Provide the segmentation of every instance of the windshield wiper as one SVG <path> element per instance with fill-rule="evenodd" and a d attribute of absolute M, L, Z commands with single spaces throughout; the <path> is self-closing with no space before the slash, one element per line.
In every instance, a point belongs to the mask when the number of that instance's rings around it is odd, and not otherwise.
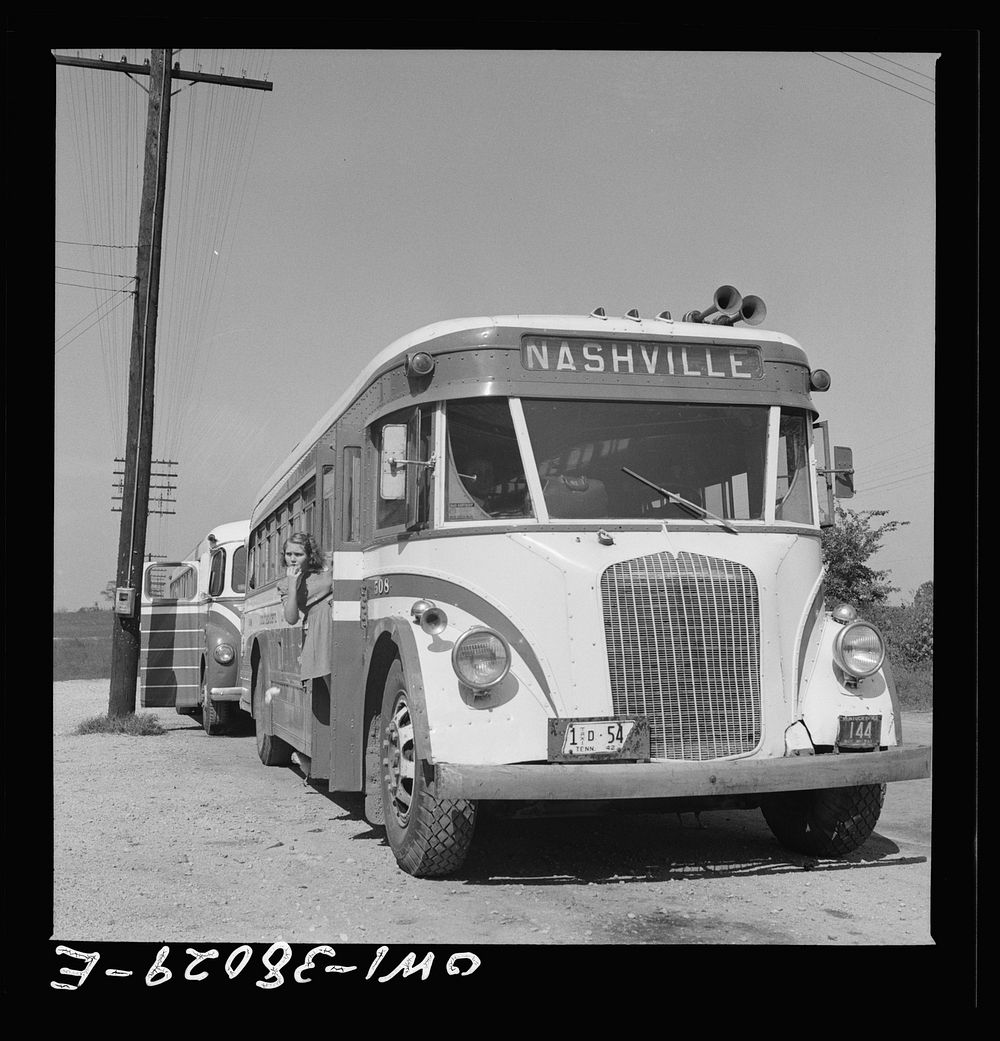
<path fill-rule="evenodd" d="M 738 530 L 733 527 L 724 520 L 701 506 L 686 499 L 674 492 L 668 490 L 627 468 L 622 466 L 622 471 L 667 497 L 670 501 L 675 502 L 688 510 L 696 513 L 705 519 L 712 519 L 728 531 L 734 534 L 739 534 Z"/>

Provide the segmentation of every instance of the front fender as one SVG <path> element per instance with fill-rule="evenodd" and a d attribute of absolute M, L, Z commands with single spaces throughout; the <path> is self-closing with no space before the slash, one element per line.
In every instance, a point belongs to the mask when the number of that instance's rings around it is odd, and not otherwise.
<path fill-rule="evenodd" d="M 413 630 L 413 624 L 404 618 L 395 616 L 380 619 L 369 626 L 368 635 L 370 649 L 364 672 L 367 677 L 373 664 L 372 653 L 384 635 L 388 636 L 396 648 L 402 667 L 409 697 L 417 751 L 418 755 L 430 764 L 434 761 L 428 723 L 426 699 L 420 656 Z"/>
<path fill-rule="evenodd" d="M 205 688 L 210 691 L 214 688 L 235 687 L 239 678 L 238 657 L 234 658 L 233 662 L 224 665 L 217 662 L 210 653 L 205 660 Z"/>
<path fill-rule="evenodd" d="M 429 762 L 501 763 L 546 759 L 548 718 L 556 714 L 548 684 L 543 688 L 538 679 L 538 662 L 527 642 L 509 639 L 512 661 L 508 675 L 490 691 L 476 694 L 460 681 L 452 665 L 452 653 L 457 639 L 470 628 L 485 624 L 498 625 L 498 617 L 483 618 L 464 607 L 439 598 L 434 601 L 447 612 L 448 622 L 443 632 L 430 635 L 401 613 L 410 609 L 413 598 L 381 598 L 383 614 L 369 622 L 369 644 L 374 662 L 378 639 L 392 639 L 397 646 L 414 703 L 414 719 L 420 756 Z"/>
<path fill-rule="evenodd" d="M 804 683 L 800 698 L 800 717 L 807 728 L 814 745 L 831 746 L 836 743 L 839 716 L 873 715 L 882 717 L 881 740 L 883 746 L 891 747 L 903 743 L 899 706 L 890 665 L 887 658 L 878 672 L 857 682 L 856 687 L 848 687 L 845 675 L 835 663 L 833 655 L 833 642 L 842 625 L 826 613 L 820 624 L 822 629 L 815 655 L 803 679 Z"/>

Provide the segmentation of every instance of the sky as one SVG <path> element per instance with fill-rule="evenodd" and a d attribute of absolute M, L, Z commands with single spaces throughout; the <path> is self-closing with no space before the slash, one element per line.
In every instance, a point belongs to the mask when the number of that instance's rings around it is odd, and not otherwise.
<path fill-rule="evenodd" d="M 707 306 L 717 285 L 730 284 L 767 302 L 766 328 L 789 334 L 832 379 L 830 391 L 813 396 L 835 444 L 853 447 L 857 495 L 845 505 L 909 523 L 888 535 L 873 565 L 890 571 L 898 603 L 933 577 L 935 397 L 935 52 L 583 50 L 187 50 L 174 56 L 182 68 L 271 81 L 272 91 L 176 81 L 172 103 L 158 330 L 154 458 L 174 461 L 173 514 L 150 517 L 146 552 L 180 560 L 216 524 L 248 517 L 263 482 L 376 352 L 409 331 L 446 318 L 515 313 L 682 312 Z M 115 457 L 123 456 L 132 307 L 127 291 L 134 273 L 147 97 L 139 76 L 55 65 L 54 607 L 72 610 L 98 603 L 116 571 L 120 514 L 112 512 Z M 53 53 L 142 63 L 148 49 L 59 47 Z"/>

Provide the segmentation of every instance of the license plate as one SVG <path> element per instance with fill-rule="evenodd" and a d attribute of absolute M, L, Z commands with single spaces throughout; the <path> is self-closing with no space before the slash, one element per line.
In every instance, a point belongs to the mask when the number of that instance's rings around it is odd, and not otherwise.
<path fill-rule="evenodd" d="M 836 747 L 840 749 L 861 750 L 871 750 L 880 748 L 882 716 L 840 716 Z"/>
<path fill-rule="evenodd" d="M 606 717 L 587 717 L 583 718 L 549 720 L 548 745 L 548 759 L 553 762 L 622 760 L 649 760 L 649 735 L 648 722 L 645 717 L 612 718 Z"/>

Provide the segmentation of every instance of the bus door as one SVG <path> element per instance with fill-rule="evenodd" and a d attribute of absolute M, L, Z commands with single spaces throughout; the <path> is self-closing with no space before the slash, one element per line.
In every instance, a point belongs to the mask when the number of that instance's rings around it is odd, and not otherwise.
<path fill-rule="evenodd" d="M 197 561 L 146 563 L 143 572 L 140 618 L 140 703 L 142 707 L 175 707 L 179 710 L 194 709 L 201 705 L 200 669 L 204 638 L 204 597 L 199 589 L 199 566 Z"/>
<path fill-rule="evenodd" d="M 318 508 L 314 512 L 314 526 L 313 531 L 328 567 L 333 568 L 337 509 L 336 491 L 339 476 L 336 465 L 336 441 L 332 436 L 317 448 L 317 475 L 316 500 Z M 331 755 L 331 695 L 330 684 L 333 676 L 329 675 L 324 679 L 314 679 L 310 685 L 307 725 L 310 733 L 309 751 L 310 757 L 309 776 L 318 779 L 328 779 L 330 775 Z M 318 605 L 318 610 L 331 612 L 335 594 L 331 593 L 329 600 Z"/>

